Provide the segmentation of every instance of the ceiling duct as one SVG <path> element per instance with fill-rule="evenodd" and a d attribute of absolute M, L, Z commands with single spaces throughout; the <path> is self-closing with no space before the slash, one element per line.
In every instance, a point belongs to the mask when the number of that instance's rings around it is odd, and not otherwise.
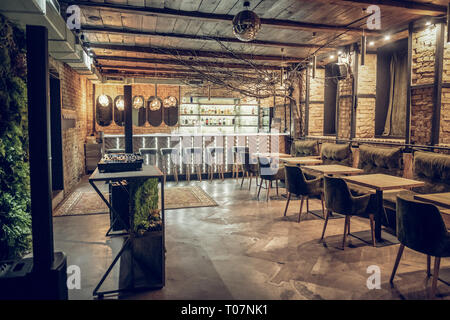
<path fill-rule="evenodd" d="M 10 20 L 23 28 L 27 25 L 34 25 L 45 26 L 48 31 L 48 50 L 50 55 L 55 59 L 66 63 L 79 73 L 97 78 L 98 72 L 95 72 L 92 63 L 92 58 L 88 56 L 80 44 L 79 39 L 67 26 L 66 22 L 60 14 L 60 10 L 58 2 L 54 0 L 2 0 L 0 3 L 0 12 Z"/>

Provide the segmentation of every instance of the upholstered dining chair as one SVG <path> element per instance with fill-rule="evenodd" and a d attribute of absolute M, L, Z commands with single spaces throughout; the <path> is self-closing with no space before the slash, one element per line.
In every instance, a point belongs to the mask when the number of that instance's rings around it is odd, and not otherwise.
<path fill-rule="evenodd" d="M 350 220 L 352 216 L 359 216 L 364 217 L 368 216 L 370 220 L 371 233 L 373 246 L 375 246 L 374 219 L 374 213 L 367 213 L 373 210 L 373 206 L 370 202 L 371 198 L 370 194 L 358 196 L 353 196 L 348 187 L 346 181 L 340 178 L 332 177 L 325 175 L 324 178 L 324 196 L 326 211 L 326 217 L 322 234 L 321 241 L 324 237 L 329 217 L 332 212 L 334 212 L 345 216 L 344 232 L 342 244 L 342 249 L 344 249 L 346 244 L 347 236 L 350 232 Z"/>
<path fill-rule="evenodd" d="M 258 174 L 260 178 L 260 182 L 258 190 L 257 198 L 259 199 L 261 189 L 263 180 L 264 181 L 267 189 L 266 200 L 268 202 L 270 193 L 272 181 L 276 181 L 276 187 L 277 195 L 279 194 L 278 185 L 278 181 L 284 179 L 284 167 L 278 164 L 273 163 L 272 159 L 267 157 L 258 157 Z"/>
<path fill-rule="evenodd" d="M 292 193 L 296 196 L 301 198 L 300 208 L 298 218 L 298 222 L 300 222 L 304 200 L 306 199 L 307 205 L 307 212 L 309 212 L 309 197 L 315 196 L 320 197 L 322 204 L 322 211 L 324 218 L 325 216 L 324 205 L 323 201 L 322 182 L 322 178 L 307 179 L 307 178 L 299 166 L 285 165 L 285 181 L 287 192 L 288 192 L 287 197 L 286 208 L 285 206 L 284 216 L 286 216 Z"/>
<path fill-rule="evenodd" d="M 252 177 L 255 176 L 257 180 L 258 174 L 258 165 L 257 163 L 253 163 L 252 159 L 250 157 L 250 153 L 245 151 L 244 155 L 244 159 L 242 168 L 243 172 L 241 184 L 241 188 L 242 188 L 246 175 L 249 179 L 249 185 L 248 189 L 250 190 L 251 189 Z"/>
<path fill-rule="evenodd" d="M 438 208 L 432 204 L 407 199 L 398 195 L 396 209 L 396 221 L 397 235 L 400 245 L 390 280 L 392 284 L 405 246 L 413 250 L 427 255 L 427 275 L 429 278 L 431 274 L 430 270 L 431 256 L 435 257 L 432 284 L 432 292 L 433 298 L 436 294 L 437 281 L 439 275 L 440 261 L 442 257 L 450 257 L 450 233 L 448 232 Z"/>

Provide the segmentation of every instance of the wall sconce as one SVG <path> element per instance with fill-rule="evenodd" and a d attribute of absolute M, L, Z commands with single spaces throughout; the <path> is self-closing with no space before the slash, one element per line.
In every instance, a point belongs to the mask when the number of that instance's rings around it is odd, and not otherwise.
<path fill-rule="evenodd" d="M 99 104 L 103 107 L 107 107 L 108 106 L 110 102 L 108 98 L 109 97 L 104 94 L 103 94 L 99 96 L 98 99 Z"/>

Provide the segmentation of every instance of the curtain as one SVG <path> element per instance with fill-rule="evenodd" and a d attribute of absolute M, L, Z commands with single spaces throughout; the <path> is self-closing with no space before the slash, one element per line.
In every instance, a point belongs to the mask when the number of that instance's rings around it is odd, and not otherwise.
<path fill-rule="evenodd" d="M 389 99 L 388 109 L 385 122 L 383 136 L 388 136 L 403 137 L 405 133 L 406 100 L 407 100 L 407 52 L 397 52 L 392 55 L 390 65 L 390 76 Z"/>

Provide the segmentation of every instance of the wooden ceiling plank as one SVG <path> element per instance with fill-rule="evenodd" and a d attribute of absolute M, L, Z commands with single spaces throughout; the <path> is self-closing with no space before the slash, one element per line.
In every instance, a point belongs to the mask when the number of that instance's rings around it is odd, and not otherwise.
<path fill-rule="evenodd" d="M 145 7 L 162 8 L 164 8 L 164 0 L 145 0 Z"/>

